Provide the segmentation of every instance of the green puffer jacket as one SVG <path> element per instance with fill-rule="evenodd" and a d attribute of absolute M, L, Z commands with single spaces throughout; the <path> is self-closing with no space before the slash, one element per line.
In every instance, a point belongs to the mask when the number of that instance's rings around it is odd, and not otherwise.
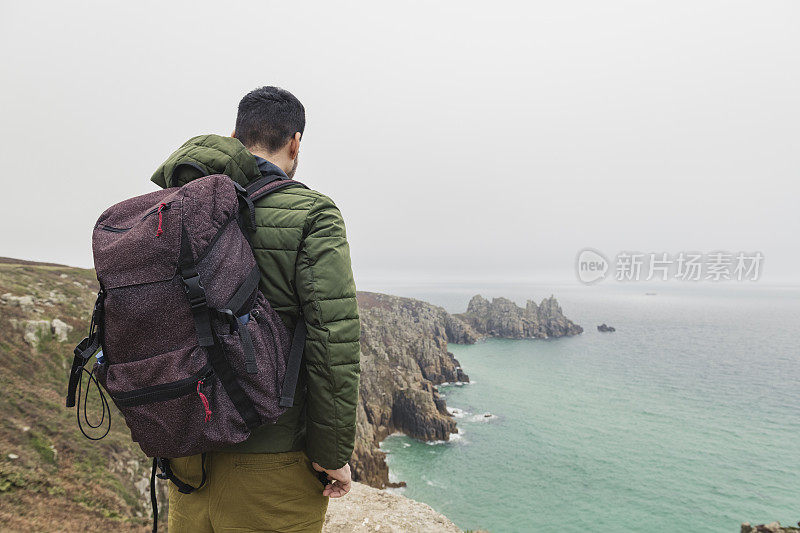
<path fill-rule="evenodd" d="M 353 449 L 359 384 L 360 326 L 348 245 L 342 216 L 332 201 L 321 193 L 303 188 L 289 188 L 272 193 L 256 202 L 256 229 L 253 239 L 254 253 L 262 274 L 260 288 L 291 332 L 302 311 L 307 323 L 308 333 L 295 403 L 274 425 L 265 425 L 254 431 L 248 440 L 233 447 L 228 451 L 258 453 L 271 453 L 305 450 L 310 459 L 329 469 L 341 468 L 350 458 Z M 151 179 L 161 187 L 180 186 L 200 176 L 201 172 L 185 164 L 172 176 L 178 162 L 192 162 L 206 170 L 205 174 L 226 174 L 243 186 L 260 177 L 255 159 L 236 138 L 205 135 L 190 139 L 161 165 Z"/>

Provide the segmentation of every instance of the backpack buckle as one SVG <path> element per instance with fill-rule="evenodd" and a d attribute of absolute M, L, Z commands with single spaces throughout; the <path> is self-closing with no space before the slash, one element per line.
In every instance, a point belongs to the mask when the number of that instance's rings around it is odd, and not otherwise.
<path fill-rule="evenodd" d="M 164 465 L 162 458 L 156 456 L 155 461 L 157 468 L 162 471 L 155 474 L 157 478 L 163 479 L 167 479 L 166 470 L 166 469 L 170 467 Z"/>
<path fill-rule="evenodd" d="M 239 324 L 238 320 L 230 309 L 218 309 L 217 312 L 220 317 L 227 322 L 230 327 L 230 332 L 231 334 L 237 331 Z"/>
<path fill-rule="evenodd" d="M 183 278 L 184 288 L 185 292 L 187 295 L 190 305 L 193 310 L 201 307 L 206 306 L 207 302 L 204 288 L 201 282 L 199 274 L 198 274 L 188 278 Z"/>

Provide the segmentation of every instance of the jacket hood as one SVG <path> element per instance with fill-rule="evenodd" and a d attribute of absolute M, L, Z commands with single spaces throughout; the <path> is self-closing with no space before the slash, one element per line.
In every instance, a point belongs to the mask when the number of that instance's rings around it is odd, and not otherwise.
<path fill-rule="evenodd" d="M 244 187 L 250 182 L 260 177 L 260 172 L 255 158 L 238 139 L 211 134 L 192 137 L 166 159 L 151 177 L 151 181 L 163 188 L 178 187 L 182 186 L 196 178 L 212 174 L 225 174 Z"/>

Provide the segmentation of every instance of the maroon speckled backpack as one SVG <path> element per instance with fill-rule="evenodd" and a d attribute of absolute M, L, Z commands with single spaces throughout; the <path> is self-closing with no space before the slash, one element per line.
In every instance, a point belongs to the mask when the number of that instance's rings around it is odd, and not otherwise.
<path fill-rule="evenodd" d="M 172 480 L 183 493 L 198 489 L 173 476 L 168 459 L 221 449 L 244 440 L 260 425 L 273 422 L 292 405 L 305 341 L 305 321 L 301 318 L 291 340 L 287 329 L 258 288 L 261 276 L 248 239 L 255 226 L 253 201 L 285 187 L 305 187 L 298 182 L 266 176 L 244 189 L 225 175 L 210 175 L 190 182 L 182 187 L 166 189 L 126 200 L 109 208 L 99 218 L 93 232 L 94 263 L 100 287 L 88 336 L 76 348 L 69 381 L 66 407 L 75 407 L 77 393 L 80 426 L 81 376 L 85 373 L 106 391 L 125 418 L 133 439 L 153 459 L 153 477 L 157 466 L 163 471 L 158 476 Z M 96 353 L 96 361 L 91 372 L 84 368 Z M 108 403 L 100 390 L 105 419 Z"/>

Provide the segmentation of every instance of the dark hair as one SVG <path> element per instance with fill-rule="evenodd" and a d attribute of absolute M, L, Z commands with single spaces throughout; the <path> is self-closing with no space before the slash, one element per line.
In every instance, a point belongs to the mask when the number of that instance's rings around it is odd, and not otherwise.
<path fill-rule="evenodd" d="M 303 133 L 305 125 L 305 108 L 296 97 L 286 90 L 272 86 L 265 86 L 254 90 L 245 95 L 239 103 L 235 131 L 235 136 L 248 148 L 258 147 L 273 152 L 281 148 L 298 132 Z"/>

